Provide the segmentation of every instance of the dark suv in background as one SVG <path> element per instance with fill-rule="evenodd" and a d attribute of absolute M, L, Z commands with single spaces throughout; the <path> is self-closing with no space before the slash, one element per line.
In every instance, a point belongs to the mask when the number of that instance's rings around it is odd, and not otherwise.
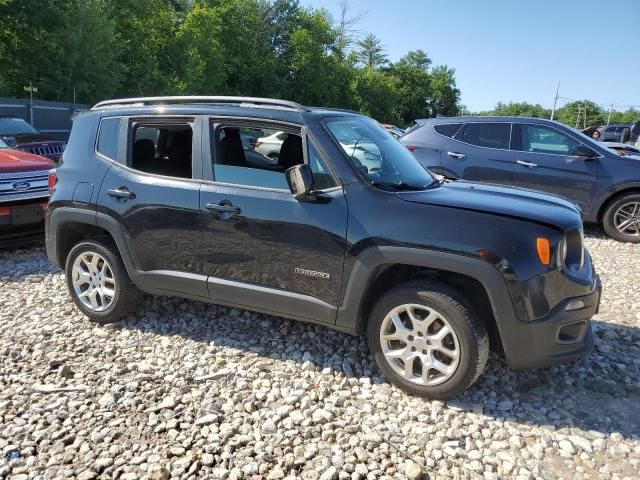
<path fill-rule="evenodd" d="M 539 367 L 584 356 L 594 347 L 590 319 L 598 307 L 601 286 L 583 242 L 581 217 L 572 203 L 539 193 L 465 182 L 451 182 L 432 175 L 378 122 L 354 112 L 309 107 L 281 100 L 223 97 L 173 97 L 104 101 L 76 118 L 61 165 L 51 174 L 52 193 L 46 217 L 46 243 L 49 260 L 65 269 L 68 291 L 78 308 L 95 322 L 116 321 L 134 310 L 142 291 L 228 305 L 319 324 L 353 334 L 366 332 L 371 351 L 386 378 L 411 393 L 438 398 L 452 397 L 471 385 L 484 369 L 491 344 L 514 368 Z M 273 159 L 261 154 L 247 138 L 263 138 L 271 132 L 283 132 L 282 144 Z"/>
<path fill-rule="evenodd" d="M 610 237 L 627 242 L 640 242 L 640 158 L 632 155 L 621 155 L 578 131 L 557 122 L 536 118 L 514 117 L 443 117 L 418 121 L 401 140 L 424 166 L 451 179 L 464 179 L 534 189 L 566 197 L 580 207 L 584 221 L 602 224 Z"/>
<path fill-rule="evenodd" d="M 22 118 L 0 115 L 0 139 L 12 148 L 50 159 L 56 162 L 60 160 L 65 147 L 65 142 L 51 137 L 40 132 Z"/>

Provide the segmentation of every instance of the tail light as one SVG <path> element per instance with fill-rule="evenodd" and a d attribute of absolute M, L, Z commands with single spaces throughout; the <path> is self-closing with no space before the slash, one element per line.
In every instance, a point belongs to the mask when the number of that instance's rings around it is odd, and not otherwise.
<path fill-rule="evenodd" d="M 56 170 L 55 169 L 51 169 L 50 171 L 49 169 L 48 180 L 48 186 L 50 195 L 52 194 L 55 186 L 57 182 Z"/>
<path fill-rule="evenodd" d="M 408 145 L 406 145 L 406 147 L 410 152 L 414 152 L 417 148 L 416 146 Z"/>

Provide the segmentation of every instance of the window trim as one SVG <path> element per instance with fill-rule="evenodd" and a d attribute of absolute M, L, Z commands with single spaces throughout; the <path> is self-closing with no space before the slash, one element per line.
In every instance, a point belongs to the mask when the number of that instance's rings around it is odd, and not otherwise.
<path fill-rule="evenodd" d="M 267 191 L 292 195 L 290 189 L 282 189 L 224 182 L 215 179 L 214 170 L 216 152 L 215 147 L 216 135 L 211 134 L 217 132 L 219 128 L 230 127 L 267 128 L 279 130 L 301 136 L 303 149 L 303 159 L 305 164 L 309 165 L 307 142 L 311 140 L 328 168 L 328 172 L 333 178 L 337 185 L 328 189 L 314 190 L 315 193 L 330 192 L 342 188 L 342 184 L 335 172 L 332 163 L 328 161 L 325 152 L 320 148 L 318 143 L 310 133 L 306 126 L 282 121 L 248 117 L 242 117 L 204 116 L 203 121 L 202 137 L 203 163 L 202 181 L 210 185 L 216 185 L 254 190 Z"/>
<path fill-rule="evenodd" d="M 572 139 L 578 142 L 578 144 L 583 146 L 587 148 L 595 154 L 595 156 L 590 158 L 589 160 L 604 158 L 600 153 L 594 150 L 579 139 L 574 137 L 568 133 L 554 126 L 543 124 L 528 122 L 517 122 L 518 129 L 517 129 L 520 134 L 520 126 L 524 125 L 528 125 L 545 128 L 551 129 Z M 548 155 L 558 157 L 569 157 L 576 158 L 576 156 L 568 154 L 547 153 L 543 152 L 527 152 L 522 149 L 521 139 L 519 142 L 520 150 L 513 150 L 514 152 L 527 154 L 542 155 Z"/>
<path fill-rule="evenodd" d="M 457 131 L 454 137 L 445 137 L 463 144 L 478 148 L 482 148 L 501 151 L 513 151 L 511 147 L 513 140 L 513 130 L 514 122 L 510 121 L 493 121 L 481 122 L 474 121 L 470 122 L 464 122 L 462 128 Z M 467 142 L 463 141 L 456 137 L 461 134 L 467 126 L 473 124 L 510 124 L 509 139 L 509 147 L 505 149 L 506 148 L 489 147 L 472 144 Z"/>

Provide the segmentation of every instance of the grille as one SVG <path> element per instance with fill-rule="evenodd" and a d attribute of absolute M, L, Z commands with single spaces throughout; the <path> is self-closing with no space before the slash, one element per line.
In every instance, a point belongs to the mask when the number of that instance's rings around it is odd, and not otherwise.
<path fill-rule="evenodd" d="M 43 156 L 57 156 L 63 153 L 64 149 L 64 144 L 53 144 L 55 145 L 43 146 L 29 146 L 21 147 L 20 149 L 36 155 Z"/>
<path fill-rule="evenodd" d="M 0 203 L 38 198 L 46 198 L 49 196 L 48 181 L 48 170 L 28 172 L 4 173 L 0 174 Z"/>

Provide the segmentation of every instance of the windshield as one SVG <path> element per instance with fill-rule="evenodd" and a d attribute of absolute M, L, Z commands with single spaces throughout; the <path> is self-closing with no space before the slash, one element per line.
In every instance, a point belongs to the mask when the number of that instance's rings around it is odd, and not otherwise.
<path fill-rule="evenodd" d="M 0 118 L 0 135 L 9 135 L 32 134 L 36 134 L 39 132 L 35 129 L 25 121 L 21 119 L 17 118 Z"/>
<path fill-rule="evenodd" d="M 372 119 L 364 117 L 343 117 L 325 120 L 325 125 L 355 166 L 371 184 L 385 188 L 404 189 L 419 189 L 427 187 L 433 183 L 434 179 L 430 172 L 418 162 L 413 155 L 377 122 Z"/>

